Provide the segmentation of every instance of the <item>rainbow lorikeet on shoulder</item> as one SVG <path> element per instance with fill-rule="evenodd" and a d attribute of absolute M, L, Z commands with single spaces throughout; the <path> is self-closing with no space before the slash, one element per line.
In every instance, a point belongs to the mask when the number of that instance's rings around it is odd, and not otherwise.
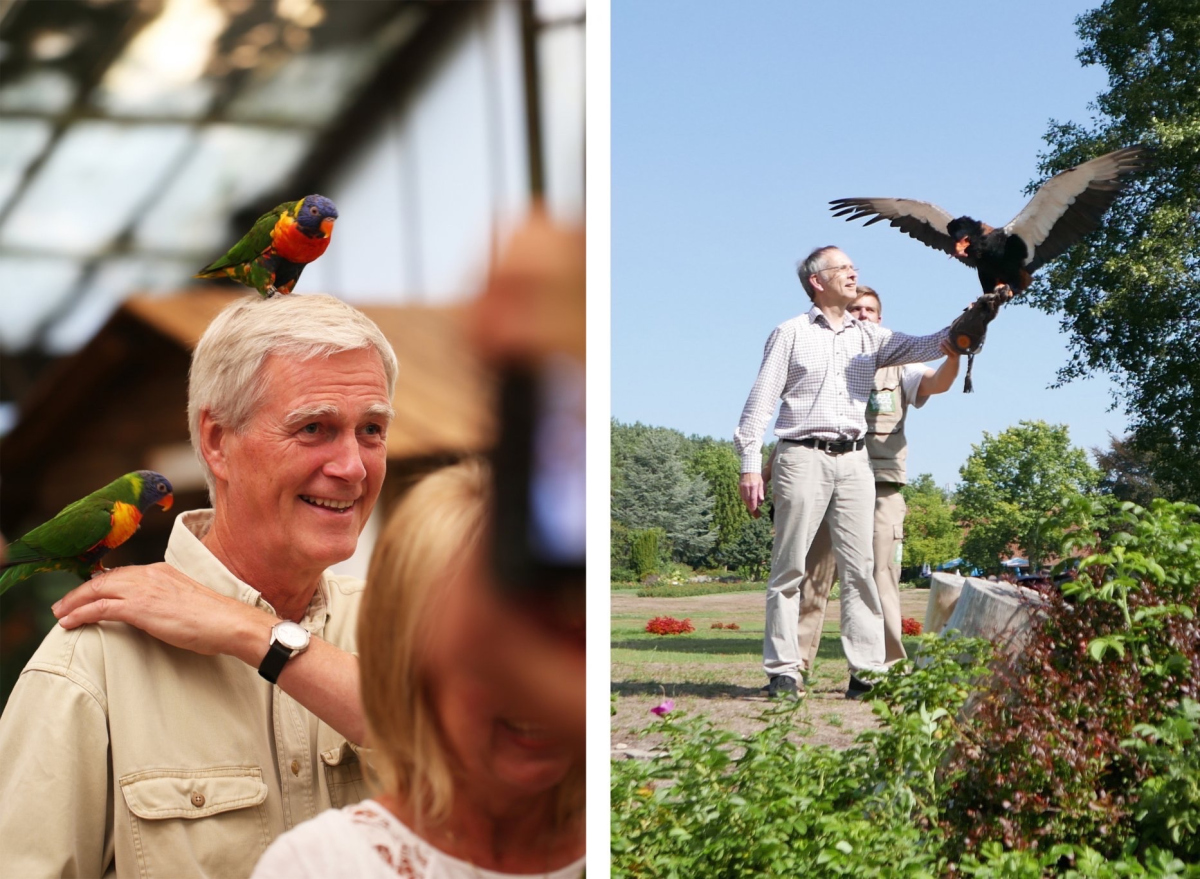
<path fill-rule="evenodd" d="M 249 232 L 224 255 L 196 274 L 197 278 L 229 277 L 257 290 L 265 298 L 292 291 L 305 265 L 320 257 L 328 246 L 338 212 L 332 201 L 320 195 L 310 195 L 298 201 L 281 204 L 260 217 Z"/>
<path fill-rule="evenodd" d="M 155 503 L 169 510 L 173 502 L 172 486 L 164 476 L 152 470 L 140 470 L 129 473 L 66 507 L 53 518 L 9 545 L 0 568 L 0 596 L 12 586 L 38 573 L 57 570 L 72 571 L 85 580 L 101 567 L 100 560 L 109 550 L 122 544 L 136 532 L 145 511 Z"/>

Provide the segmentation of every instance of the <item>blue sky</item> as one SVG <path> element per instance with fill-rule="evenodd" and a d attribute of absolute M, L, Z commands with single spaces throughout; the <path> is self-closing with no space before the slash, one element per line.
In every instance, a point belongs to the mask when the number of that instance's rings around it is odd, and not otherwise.
<path fill-rule="evenodd" d="M 866 2 L 824 5 L 793 1 L 725 2 L 614 0 L 611 17 L 612 416 L 620 420 L 666 426 L 691 434 L 730 438 L 758 368 L 765 339 L 774 326 L 810 307 L 793 268 L 813 247 L 835 243 L 851 255 L 864 282 L 881 291 L 886 326 L 921 334 L 945 325 L 980 292 L 974 272 L 882 223 L 868 228 L 831 217 L 826 202 L 837 197 L 896 196 L 927 200 L 1000 226 L 1025 205 L 1024 186 L 1035 177 L 1049 121 L 1089 122 L 1089 103 L 1107 87 L 1103 69 L 1080 66 L 1074 19 L 1097 2 L 959 4 Z M 1056 318 L 1015 302 L 1002 309 L 974 366 L 975 393 L 962 395 L 961 384 L 909 416 L 909 477 L 929 471 L 940 485 L 953 486 L 973 444 L 1026 418 L 1066 424 L 1075 445 L 1090 449 L 1125 431 L 1121 410 L 1111 411 L 1113 385 L 1103 376 L 1049 389 L 1069 355 Z"/>

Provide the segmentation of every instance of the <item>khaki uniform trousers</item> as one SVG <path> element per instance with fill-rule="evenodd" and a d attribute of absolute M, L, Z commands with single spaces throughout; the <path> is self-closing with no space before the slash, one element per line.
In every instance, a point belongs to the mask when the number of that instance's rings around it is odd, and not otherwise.
<path fill-rule="evenodd" d="M 866 450 L 834 455 L 792 442 L 781 442 L 772 473 L 776 536 L 773 547 L 771 572 L 767 587 L 763 666 L 768 676 L 783 675 L 800 678 L 803 662 L 797 638 L 797 623 L 800 617 L 801 591 L 808 553 L 820 525 L 828 527 L 832 553 L 842 574 L 841 607 L 841 640 L 850 671 L 884 669 L 883 612 L 872 576 L 873 554 L 870 540 L 875 492 L 874 480 Z"/>
<path fill-rule="evenodd" d="M 907 657 L 903 645 L 899 591 L 900 561 L 906 505 L 898 485 L 892 483 L 876 483 L 873 531 L 874 581 L 883 610 L 885 661 L 888 665 Z M 799 611 L 798 638 L 802 667 L 806 672 L 812 669 L 820 644 L 827 602 L 837 571 L 837 567 L 827 526 L 822 522 L 808 554 Z"/>

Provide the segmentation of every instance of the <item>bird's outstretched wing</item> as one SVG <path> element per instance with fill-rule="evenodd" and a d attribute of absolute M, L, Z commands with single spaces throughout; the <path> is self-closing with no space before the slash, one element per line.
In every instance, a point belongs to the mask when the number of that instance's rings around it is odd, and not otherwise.
<path fill-rule="evenodd" d="M 870 216 L 867 226 L 885 219 L 890 221 L 890 225 L 931 247 L 956 257 L 955 243 L 947 230 L 949 224 L 954 218 L 942 208 L 932 203 L 912 199 L 894 198 L 844 198 L 830 201 L 831 209 L 837 217 L 845 216 L 847 222 Z M 975 267 L 977 261 L 964 257 L 957 257 L 966 264 Z"/>
<path fill-rule="evenodd" d="M 1031 253 L 1024 266 L 1031 273 L 1061 254 L 1087 234 L 1099 227 L 1104 213 L 1116 199 L 1123 187 L 1123 179 L 1141 168 L 1149 150 L 1142 144 L 1109 153 L 1061 172 L 1042 185 L 1031 200 L 1011 222 L 1004 227 L 1006 232 L 1019 236 L 1026 244 Z"/>

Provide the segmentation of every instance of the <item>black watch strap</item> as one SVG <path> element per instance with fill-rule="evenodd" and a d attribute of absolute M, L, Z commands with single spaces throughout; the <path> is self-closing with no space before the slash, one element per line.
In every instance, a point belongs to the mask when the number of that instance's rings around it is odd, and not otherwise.
<path fill-rule="evenodd" d="M 293 650 L 274 640 L 270 645 L 267 653 L 260 665 L 258 671 L 261 677 L 274 685 L 288 660 L 293 656 Z"/>

